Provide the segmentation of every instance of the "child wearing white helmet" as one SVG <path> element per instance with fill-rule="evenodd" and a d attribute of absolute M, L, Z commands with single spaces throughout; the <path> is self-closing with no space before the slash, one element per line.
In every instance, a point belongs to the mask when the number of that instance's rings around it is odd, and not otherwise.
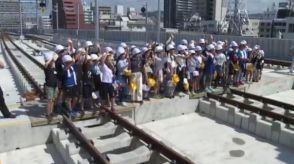
<path fill-rule="evenodd" d="M 140 49 L 136 47 L 132 49 L 132 55 L 130 59 L 130 63 L 129 67 L 131 70 L 132 73 L 131 80 L 129 80 L 135 84 L 136 84 L 136 89 L 132 89 L 131 95 L 131 99 L 134 103 L 135 102 L 143 103 L 143 79 L 142 70 L 143 66 L 142 59 L 142 53 Z"/>
<path fill-rule="evenodd" d="M 214 71 L 214 60 L 215 50 L 215 46 L 211 44 L 206 47 L 207 48 L 206 57 L 204 58 L 205 62 L 205 65 L 203 75 L 203 79 L 205 91 L 209 93 L 214 91 L 211 86 L 212 84 L 213 77 Z"/>
<path fill-rule="evenodd" d="M 117 76 L 116 78 L 120 86 L 118 90 L 119 98 L 118 100 L 121 105 L 123 106 L 127 106 L 126 99 L 128 90 L 128 86 L 127 84 L 128 80 L 128 76 L 126 76 L 124 72 L 129 66 L 129 62 L 127 58 L 125 49 L 122 47 L 118 47 L 117 52 L 117 70 L 116 74 Z"/>
<path fill-rule="evenodd" d="M 219 85 L 223 85 L 224 81 L 224 66 L 226 61 L 226 57 L 223 52 L 223 46 L 220 44 L 216 46 L 215 63 L 215 70 L 217 74 L 217 76 L 215 80 L 215 87 L 217 87 Z"/>

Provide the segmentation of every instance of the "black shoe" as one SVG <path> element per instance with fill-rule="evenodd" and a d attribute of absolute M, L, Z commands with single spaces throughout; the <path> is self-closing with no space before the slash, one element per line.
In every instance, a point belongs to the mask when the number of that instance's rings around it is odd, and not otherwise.
<path fill-rule="evenodd" d="M 4 116 L 4 118 L 16 118 L 16 115 L 11 114 L 8 116 Z"/>

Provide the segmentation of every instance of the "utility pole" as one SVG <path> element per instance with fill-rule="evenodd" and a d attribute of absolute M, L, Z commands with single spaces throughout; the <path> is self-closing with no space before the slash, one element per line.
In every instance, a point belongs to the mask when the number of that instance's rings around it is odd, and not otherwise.
<path fill-rule="evenodd" d="M 145 17 L 146 17 L 145 24 L 145 30 L 146 28 L 145 35 L 145 40 L 147 44 L 148 40 L 148 36 L 147 32 L 148 24 L 148 3 L 146 0 L 146 4 Z"/>
<path fill-rule="evenodd" d="M 39 7 L 38 0 L 36 0 L 36 28 L 38 33 L 39 27 L 39 22 L 38 11 Z"/>
<path fill-rule="evenodd" d="M 160 43 L 160 29 L 161 17 L 160 19 L 161 15 L 160 4 L 160 0 L 158 0 L 158 27 L 157 31 L 158 29 L 157 34 L 157 42 Z"/>
<path fill-rule="evenodd" d="M 98 0 L 95 0 L 95 37 L 98 42 L 99 40 L 99 33 L 100 27 L 99 29 L 100 24 L 99 26 L 100 23 L 99 20 L 100 22 L 99 13 Z"/>
<path fill-rule="evenodd" d="M 59 26 L 59 14 L 58 3 L 56 3 L 54 7 L 55 8 L 54 12 L 55 10 L 56 20 L 56 31 L 58 34 Z"/>
<path fill-rule="evenodd" d="M 79 36 L 80 22 L 80 5 L 79 2 L 77 8 L 78 12 L 76 13 L 78 13 L 77 18 L 78 16 L 77 21 L 77 38 L 79 41 Z"/>
<path fill-rule="evenodd" d="M 23 32 L 23 27 L 22 12 L 22 7 L 21 0 L 19 0 L 19 12 L 20 26 L 20 40 L 22 41 L 24 39 Z"/>

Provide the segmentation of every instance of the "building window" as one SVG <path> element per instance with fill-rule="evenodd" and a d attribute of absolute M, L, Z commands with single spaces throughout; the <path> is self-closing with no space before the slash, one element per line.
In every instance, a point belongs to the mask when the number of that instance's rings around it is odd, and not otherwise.
<path fill-rule="evenodd" d="M 266 29 L 266 32 L 270 32 L 270 29 Z"/>
<path fill-rule="evenodd" d="M 271 23 L 267 23 L 267 26 L 271 26 Z"/>
<path fill-rule="evenodd" d="M 289 24 L 288 28 L 288 32 L 294 32 L 294 24 Z"/>

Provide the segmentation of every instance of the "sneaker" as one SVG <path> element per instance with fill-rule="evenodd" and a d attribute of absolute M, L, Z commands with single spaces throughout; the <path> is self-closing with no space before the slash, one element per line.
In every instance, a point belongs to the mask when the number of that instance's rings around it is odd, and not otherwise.
<path fill-rule="evenodd" d="M 211 93 L 211 90 L 209 88 L 205 88 L 205 92 L 210 93 Z"/>
<path fill-rule="evenodd" d="M 125 107 L 129 105 L 125 102 L 121 102 L 121 105 Z"/>
<path fill-rule="evenodd" d="M 212 87 L 208 87 L 208 88 L 211 92 L 215 92 L 215 91 Z"/>

